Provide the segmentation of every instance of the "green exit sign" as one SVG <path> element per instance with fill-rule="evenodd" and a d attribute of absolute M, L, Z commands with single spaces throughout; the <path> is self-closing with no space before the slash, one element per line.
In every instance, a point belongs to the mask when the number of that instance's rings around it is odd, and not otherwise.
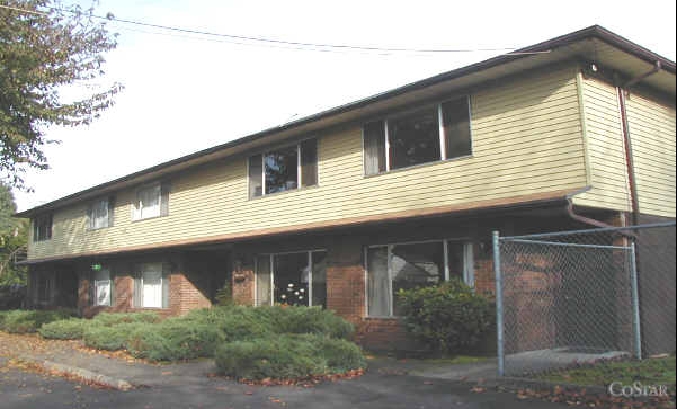
<path fill-rule="evenodd" d="M 100 271 L 102 268 L 101 264 L 92 264 L 91 266 L 91 270 L 94 271 Z"/>

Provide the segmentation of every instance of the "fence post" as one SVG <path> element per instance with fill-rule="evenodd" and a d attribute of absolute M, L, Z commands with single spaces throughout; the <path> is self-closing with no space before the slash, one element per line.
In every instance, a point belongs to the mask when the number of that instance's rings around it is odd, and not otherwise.
<path fill-rule="evenodd" d="M 503 323 L 502 281 L 500 263 L 500 247 L 499 232 L 495 230 L 492 233 L 493 261 L 495 274 L 496 288 L 497 336 L 498 373 L 498 376 L 504 376 L 505 372 L 505 365 Z"/>
<path fill-rule="evenodd" d="M 633 319 L 633 331 L 634 337 L 635 355 L 637 359 L 642 360 L 641 332 L 640 311 L 638 283 L 638 279 L 636 265 L 635 243 L 632 241 L 630 248 L 630 259 L 631 281 L 632 297 Z"/>

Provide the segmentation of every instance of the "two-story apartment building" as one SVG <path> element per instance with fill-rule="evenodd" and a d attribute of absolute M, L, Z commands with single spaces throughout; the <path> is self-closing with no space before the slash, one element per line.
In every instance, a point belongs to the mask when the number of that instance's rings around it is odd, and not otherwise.
<path fill-rule="evenodd" d="M 90 315 L 101 310 L 127 311 L 150 308 L 171 315 L 210 305 L 217 289 L 229 282 L 236 302 L 255 305 L 282 303 L 328 307 L 357 324 L 362 342 L 384 346 L 402 341 L 396 293 L 400 288 L 432 284 L 458 277 L 489 296 L 494 292 L 490 233 L 494 228 L 508 234 L 608 225 L 621 225 L 675 218 L 675 63 L 598 26 L 592 27 L 276 127 L 134 173 L 31 209 L 17 215 L 31 218 L 32 228 L 29 241 L 30 299 L 34 305 L 71 305 Z"/>

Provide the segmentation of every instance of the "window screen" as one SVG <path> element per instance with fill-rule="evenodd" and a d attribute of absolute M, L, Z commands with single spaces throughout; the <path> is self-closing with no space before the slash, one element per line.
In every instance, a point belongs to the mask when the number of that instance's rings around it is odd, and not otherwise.
<path fill-rule="evenodd" d="M 284 148 L 269 152 L 265 156 L 265 192 L 268 194 L 292 190 L 297 188 L 298 174 L 298 154 L 296 146 Z"/>
<path fill-rule="evenodd" d="M 470 112 L 468 102 L 468 98 L 463 98 L 442 104 L 447 159 L 472 155 L 472 148 L 470 122 Z"/>
<path fill-rule="evenodd" d="M 384 121 L 377 121 L 366 124 L 364 128 L 364 162 L 365 174 L 369 175 L 378 173 L 386 170 L 385 155 L 385 136 Z"/>
<path fill-rule="evenodd" d="M 388 133 L 390 148 L 390 169 L 402 168 L 422 163 L 440 160 L 440 142 L 439 137 L 438 114 L 436 109 L 431 108 L 406 114 L 388 120 Z"/>
<path fill-rule="evenodd" d="M 302 186 L 312 186 L 317 184 L 318 180 L 318 164 L 317 139 L 310 139 L 302 142 L 301 145 L 301 182 Z"/>
<path fill-rule="evenodd" d="M 261 155 L 254 155 L 249 158 L 248 168 L 249 186 L 249 197 L 257 197 L 262 195 L 262 160 Z"/>

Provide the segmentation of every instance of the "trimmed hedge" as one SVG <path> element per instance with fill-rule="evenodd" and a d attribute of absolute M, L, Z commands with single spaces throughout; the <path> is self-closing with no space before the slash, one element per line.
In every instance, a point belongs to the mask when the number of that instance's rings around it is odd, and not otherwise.
<path fill-rule="evenodd" d="M 217 326 L 224 331 L 227 340 L 240 340 L 263 337 L 273 334 L 293 333 L 298 334 L 313 333 L 335 338 L 348 339 L 354 332 L 354 325 L 330 311 L 319 307 L 265 306 L 255 308 L 243 306 L 225 306 L 191 311 L 185 319 L 207 322 Z"/>
<path fill-rule="evenodd" d="M 146 323 L 140 322 L 123 322 L 113 326 L 93 325 L 87 326 L 83 332 L 83 341 L 86 346 L 96 349 L 112 351 L 125 349 L 128 340 L 135 331 L 150 326 Z"/>
<path fill-rule="evenodd" d="M 344 373 L 351 369 L 366 368 L 366 362 L 361 350 L 357 345 L 341 339 L 331 339 L 320 335 L 308 334 L 303 335 L 291 334 L 277 336 L 273 338 L 265 338 L 247 341 L 239 341 L 222 344 L 216 349 L 215 356 L 216 366 L 222 374 L 248 379 L 283 378 L 301 378 L 338 373 Z"/>
<path fill-rule="evenodd" d="M 400 290 L 398 297 L 407 328 L 412 335 L 427 345 L 434 351 L 453 354 L 464 352 L 473 352 L 482 341 L 486 339 L 486 335 L 495 325 L 495 309 L 486 298 L 474 293 L 472 288 L 457 280 L 453 280 L 434 286 L 414 288 L 409 290 Z"/>
<path fill-rule="evenodd" d="M 105 313 L 105 312 L 97 315 L 91 319 L 91 325 L 97 325 L 109 327 L 124 323 L 155 323 L 160 322 L 161 318 L 157 313 L 153 312 L 127 313 Z"/>
<path fill-rule="evenodd" d="M 54 321 L 65 319 L 75 315 L 75 311 L 70 309 L 58 309 L 54 310 L 16 310 L 4 311 L 0 318 L 0 329 L 12 333 L 26 333 L 35 332 L 45 324 Z"/>
<path fill-rule="evenodd" d="M 127 338 L 125 342 L 125 348 L 135 357 L 148 359 L 152 361 L 174 361 L 194 359 L 200 357 L 213 356 L 215 348 L 224 341 L 224 334 L 213 325 L 180 318 L 173 318 L 154 325 L 146 326 L 135 329 Z"/>
<path fill-rule="evenodd" d="M 222 306 L 209 309 L 194 310 L 186 316 L 162 320 L 153 312 L 133 313 L 129 314 L 103 313 L 92 319 L 70 319 L 53 322 L 44 326 L 40 332 L 45 338 L 62 339 L 82 339 L 85 345 L 91 348 L 113 351 L 125 349 L 135 357 L 156 361 L 179 361 L 205 357 L 216 357 L 217 363 L 224 373 L 246 378 L 294 378 L 345 372 L 366 367 L 366 361 L 360 348 L 355 344 L 346 340 L 354 331 L 352 324 L 326 310 L 319 308 L 295 307 L 264 307 Z"/>
<path fill-rule="evenodd" d="M 287 333 L 302 334 L 309 333 L 328 336 L 326 337 L 345 339 L 350 337 L 354 331 L 354 326 L 349 322 L 330 311 L 319 307 L 288 307 L 274 306 L 272 307 L 258 307 L 256 310 L 257 313 L 268 318 L 268 322 L 272 330 L 277 333 Z"/>
<path fill-rule="evenodd" d="M 271 336 L 274 332 L 271 327 L 271 322 L 259 313 L 256 308 L 239 306 L 231 306 L 227 307 L 218 307 L 193 311 L 184 319 L 196 324 L 199 323 L 212 326 L 222 332 L 224 340 L 229 341 L 236 341 Z"/>
<path fill-rule="evenodd" d="M 43 338 L 50 339 L 60 339 L 65 340 L 82 339 L 84 330 L 91 324 L 88 320 L 77 318 L 71 318 L 69 319 L 54 321 L 43 325 L 38 331 Z"/>

